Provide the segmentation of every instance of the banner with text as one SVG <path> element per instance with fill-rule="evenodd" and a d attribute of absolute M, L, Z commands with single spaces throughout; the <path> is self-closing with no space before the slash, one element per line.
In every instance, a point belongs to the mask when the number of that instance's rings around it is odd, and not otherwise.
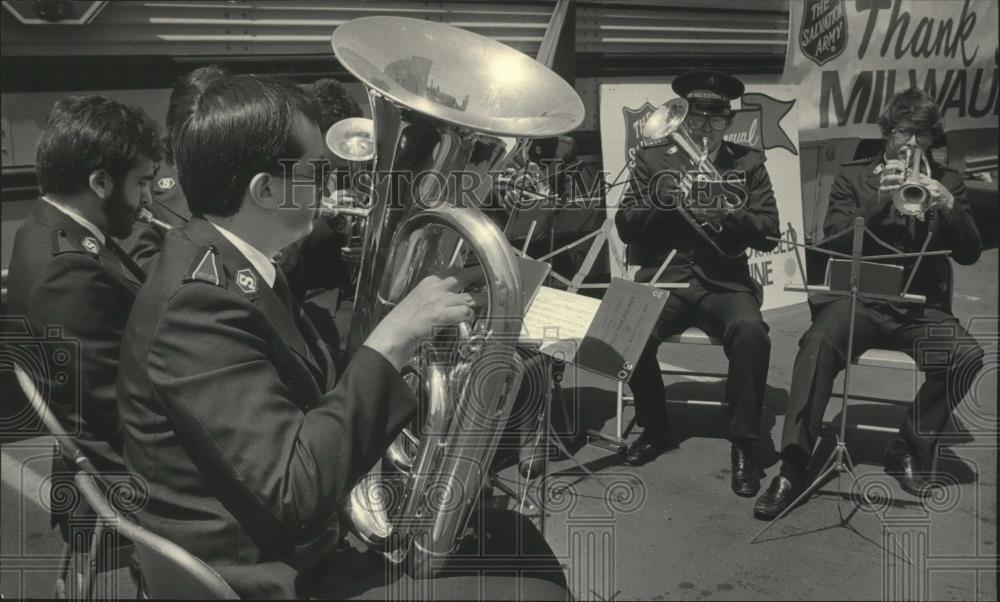
<path fill-rule="evenodd" d="M 761 85 L 750 84 L 740 100 L 733 123 L 725 136 L 727 140 L 764 151 L 767 159 L 766 165 L 772 184 L 779 212 L 782 240 L 803 242 L 800 172 L 798 157 L 797 108 L 796 93 L 793 87 L 775 84 Z M 604 169 L 608 178 L 617 178 L 618 185 L 630 177 L 644 122 L 657 106 L 676 97 L 668 83 L 644 84 L 606 84 L 600 86 L 600 120 Z M 805 301 L 804 294 L 783 291 L 786 284 L 801 284 L 802 278 L 793 246 L 783 242 L 772 252 L 749 251 L 751 273 L 755 280 L 764 286 L 764 310 Z M 625 274 L 624 245 L 613 228 L 608 240 L 611 275 L 621 277 Z M 612 219 L 626 186 L 619 185 L 609 188 L 607 200 L 609 218 Z"/>
<path fill-rule="evenodd" d="M 944 114 L 946 130 L 997 127 L 1000 102 L 998 91 L 998 3 L 994 0 L 807 0 L 791 2 L 789 44 L 782 82 L 800 87 L 799 130 L 801 142 L 845 137 L 880 138 L 876 120 L 881 109 L 892 94 L 914 86 L 923 88 L 935 97 Z"/>

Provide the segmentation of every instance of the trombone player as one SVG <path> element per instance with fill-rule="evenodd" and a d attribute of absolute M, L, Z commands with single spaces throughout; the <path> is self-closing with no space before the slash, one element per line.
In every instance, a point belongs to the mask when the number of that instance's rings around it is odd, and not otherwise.
<path fill-rule="evenodd" d="M 920 251 L 929 229 L 934 232 L 928 250 L 951 249 L 953 259 L 964 266 L 977 262 L 981 251 L 981 238 L 969 210 L 961 173 L 928 159 L 929 173 L 915 173 L 907 166 L 920 165 L 919 155 L 927 156 L 932 142 L 944 135 L 941 112 L 932 97 L 921 89 L 911 88 L 892 97 L 878 118 L 885 150 L 872 157 L 845 163 L 832 186 L 823 235 L 828 237 L 848 229 L 858 216 L 877 237 L 904 252 Z M 895 348 L 911 354 L 927 377 L 885 456 L 885 469 L 896 477 L 905 491 L 914 495 L 926 495 L 930 487 L 924 471 L 929 469 L 939 433 L 972 384 L 983 363 L 983 350 L 951 313 L 949 286 L 952 266 L 946 256 L 924 257 L 909 291 L 926 296 L 925 305 L 902 305 L 861 296 L 856 310 L 853 349 L 856 355 L 874 347 Z M 774 520 L 800 494 L 806 479 L 806 469 L 837 374 L 844 369 L 850 318 L 850 299 L 817 295 L 810 302 L 814 321 L 802 338 L 794 366 L 782 439 L 780 472 L 754 506 L 757 518 Z M 832 250 L 851 253 L 852 237 L 843 236 L 828 244 Z M 886 251 L 866 236 L 864 254 Z M 914 259 L 904 265 L 904 278 L 909 278 Z"/>
<path fill-rule="evenodd" d="M 732 75 L 711 71 L 696 71 L 677 76 L 671 87 L 689 105 L 678 135 L 688 134 L 684 145 L 672 133 L 638 151 L 631 184 L 616 215 L 616 227 L 627 248 L 628 263 L 639 266 L 636 282 L 648 282 L 673 249 L 678 253 L 658 281 L 689 283 L 689 288 L 672 291 L 630 381 L 642 434 L 629 449 L 625 461 L 636 466 L 648 462 L 670 446 L 663 385 L 656 354 L 662 340 L 696 325 L 712 336 L 722 338 L 729 362 L 726 403 L 730 417 L 732 490 L 740 496 L 754 496 L 759 490 L 759 472 L 752 454 L 752 444 L 760 435 L 760 418 L 769 364 L 770 346 L 768 327 L 761 316 L 762 288 L 750 276 L 745 249 L 772 250 L 777 244 L 767 238 L 779 236 L 779 217 L 763 153 L 724 141 L 723 137 L 732 120 L 730 101 L 743 95 L 744 84 Z M 685 207 L 691 193 L 701 191 L 689 185 L 691 173 L 705 166 L 683 149 L 693 140 L 701 142 L 703 156 L 725 180 L 724 188 L 735 194 L 736 199 L 706 204 L 699 201 Z"/>

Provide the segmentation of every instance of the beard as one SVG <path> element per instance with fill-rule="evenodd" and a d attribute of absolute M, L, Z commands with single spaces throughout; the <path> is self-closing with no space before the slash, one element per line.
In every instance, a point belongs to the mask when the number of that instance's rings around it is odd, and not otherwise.
<path fill-rule="evenodd" d="M 136 220 L 142 204 L 130 205 L 121 191 L 122 186 L 115 186 L 110 196 L 102 203 L 102 209 L 107 219 L 108 227 L 108 233 L 112 236 L 120 239 L 127 238 L 132 232 Z"/>

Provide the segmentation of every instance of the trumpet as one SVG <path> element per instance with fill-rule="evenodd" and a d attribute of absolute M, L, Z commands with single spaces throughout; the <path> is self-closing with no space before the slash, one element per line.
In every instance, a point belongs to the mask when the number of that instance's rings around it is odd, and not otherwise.
<path fill-rule="evenodd" d="M 917 181 L 917 176 L 921 174 L 930 175 L 930 165 L 921 148 L 906 146 L 900 152 L 900 158 L 905 164 L 903 176 L 903 182 L 893 195 L 892 201 L 895 208 L 901 215 L 923 219 L 924 215 L 930 208 L 930 202 L 931 194 L 927 187 Z"/>
<path fill-rule="evenodd" d="M 690 211 L 698 208 L 697 200 L 691 200 L 691 191 L 696 181 L 721 182 L 723 177 L 711 160 L 708 151 L 708 137 L 702 137 L 700 147 L 682 125 L 689 111 L 689 104 L 683 97 L 666 102 L 660 106 L 649 116 L 642 129 L 643 146 L 657 145 L 669 140 L 677 146 L 690 160 L 695 171 L 686 173 L 679 184 L 683 197 L 677 208 L 687 221 L 695 228 L 696 232 L 719 253 L 728 257 L 736 257 L 745 253 L 745 248 L 734 250 L 723 249 L 713 237 L 721 233 L 722 227 L 718 221 L 722 218 L 708 219 L 696 218 Z M 724 199 L 722 208 L 727 214 L 735 211 L 739 206 Z"/>
<path fill-rule="evenodd" d="M 367 161 L 373 159 L 375 154 L 374 125 L 372 119 L 362 118 L 347 118 L 334 123 L 327 131 L 325 135 L 325 141 L 328 148 L 337 156 L 348 161 Z"/>
<path fill-rule="evenodd" d="M 156 228 L 163 231 L 168 231 L 172 229 L 171 225 L 163 221 L 158 219 L 146 208 L 141 208 L 135 220 L 137 221 L 151 225 Z"/>

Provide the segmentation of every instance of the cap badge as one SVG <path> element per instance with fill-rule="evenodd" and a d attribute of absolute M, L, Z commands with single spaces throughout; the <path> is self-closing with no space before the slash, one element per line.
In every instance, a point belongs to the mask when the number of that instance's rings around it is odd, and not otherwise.
<path fill-rule="evenodd" d="M 238 286 L 244 293 L 249 294 L 256 293 L 258 289 L 257 278 L 256 274 L 249 268 L 243 268 L 236 273 L 236 282 Z"/>

